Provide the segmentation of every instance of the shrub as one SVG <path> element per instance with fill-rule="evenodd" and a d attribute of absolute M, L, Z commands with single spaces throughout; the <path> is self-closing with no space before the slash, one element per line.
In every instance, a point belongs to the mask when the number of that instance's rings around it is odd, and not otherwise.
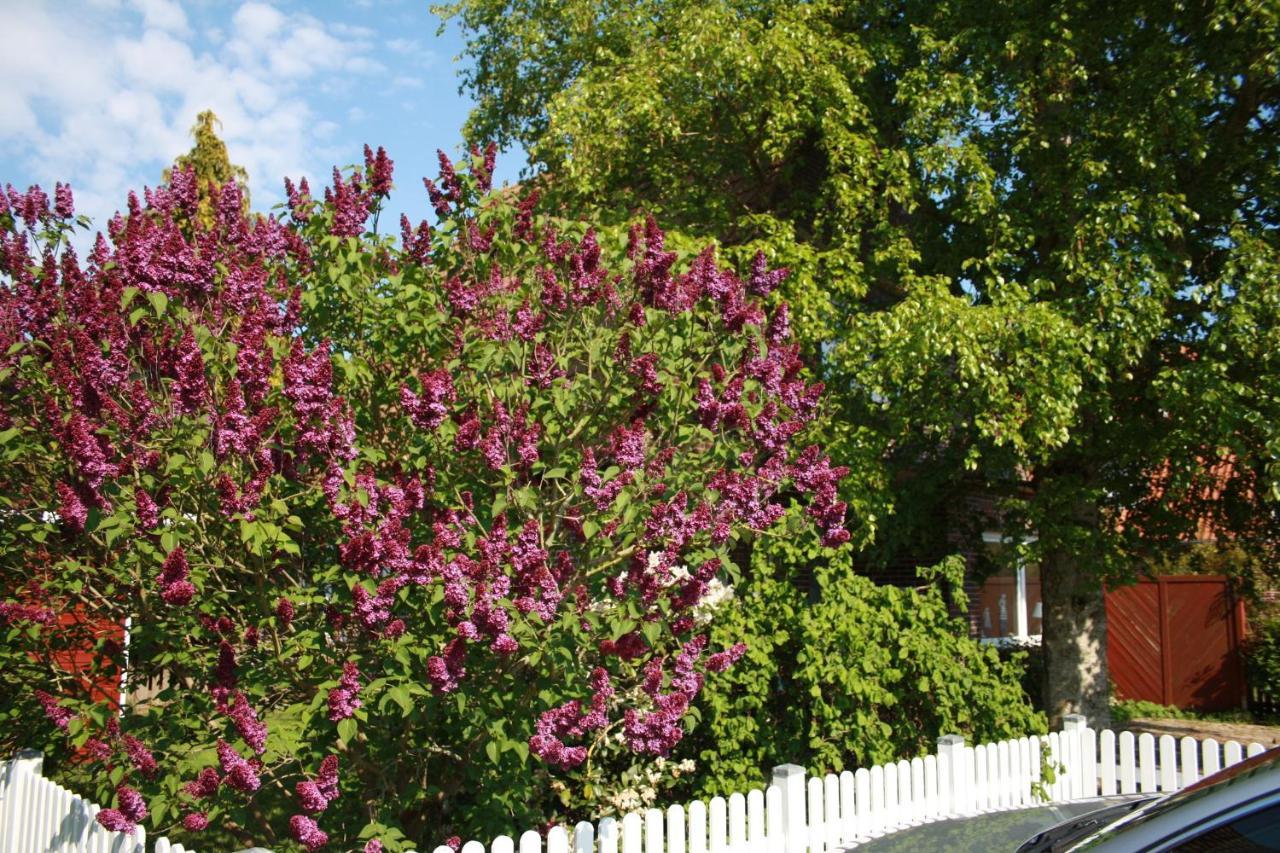
<path fill-rule="evenodd" d="M 589 787 L 678 746 L 703 683 L 744 653 L 730 633 L 713 642 L 693 613 L 716 578 L 736 576 L 729 552 L 740 535 L 769 529 L 796 500 L 829 545 L 847 539 L 835 486 L 842 471 L 801 439 L 819 404 L 820 387 L 804 382 L 783 309 L 768 317 L 759 302 L 783 277 L 759 259 L 742 279 L 707 251 L 681 264 L 652 220 L 619 240 L 535 216 L 534 199 L 489 193 L 492 150 L 458 171 L 442 154 L 439 181 L 426 181 L 439 224 L 402 222 L 399 239 L 376 233 L 377 214 L 392 185 L 391 160 L 367 149 L 365 168 L 335 174 L 322 200 L 287 182 L 288 210 L 281 218 L 247 215 L 234 182 L 221 188 L 203 217 L 192 171 L 182 169 L 112 220 L 83 263 L 73 250 L 71 190 L 8 192 L 0 209 L 0 482 L 3 625 L 4 745 L 42 746 L 62 759 L 61 775 L 109 806 L 99 821 L 125 829 L 138 822 L 201 846 L 344 847 L 375 837 L 392 850 L 581 815 Z M 85 693 L 79 678 L 109 679 L 127 668 L 132 695 L 123 713 Z M 83 633 L 128 622 L 129 644 Z M 55 629 L 56 613 L 74 613 L 83 631 Z M 59 665 L 75 654 L 79 675 Z"/>
<path fill-rule="evenodd" d="M 878 585 L 853 570 L 849 553 L 825 548 L 792 517 L 790 530 L 758 541 L 747 577 L 734 591 L 733 605 L 719 610 L 712 628 L 713 641 L 737 636 L 748 646 L 743 661 L 723 678 L 709 684 L 697 703 L 702 720 L 680 752 L 698 761 L 696 792 L 704 795 L 759 785 L 771 766 L 787 761 L 806 765 L 812 773 L 839 772 L 934 751 L 940 734 L 961 733 L 973 743 L 1046 732 L 1045 716 L 1033 709 L 1019 684 L 1022 660 L 1002 661 L 995 650 L 969 637 L 967 622 L 955 616 L 935 581 L 917 590 Z M 963 562 L 956 557 L 922 573 L 927 580 L 950 579 L 952 589 L 961 589 Z M 811 572 L 815 589 L 811 594 L 796 583 L 797 574 Z"/>
<path fill-rule="evenodd" d="M 1250 689 L 1270 698 L 1273 703 L 1280 694 L 1280 620 L 1270 620 L 1253 623 L 1244 650 L 1247 680 Z"/>

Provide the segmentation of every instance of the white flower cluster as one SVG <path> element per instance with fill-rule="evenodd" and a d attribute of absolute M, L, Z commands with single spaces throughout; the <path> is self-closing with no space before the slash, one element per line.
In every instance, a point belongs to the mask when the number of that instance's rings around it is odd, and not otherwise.
<path fill-rule="evenodd" d="M 644 766 L 633 768 L 624 773 L 622 781 L 627 787 L 608 795 L 605 799 L 607 806 L 617 814 L 623 814 L 652 807 L 657 801 L 661 790 L 668 786 L 661 784 L 666 780 L 674 780 L 695 770 L 697 764 L 691 759 L 686 759 L 679 762 L 671 762 L 664 758 L 659 757 Z"/>

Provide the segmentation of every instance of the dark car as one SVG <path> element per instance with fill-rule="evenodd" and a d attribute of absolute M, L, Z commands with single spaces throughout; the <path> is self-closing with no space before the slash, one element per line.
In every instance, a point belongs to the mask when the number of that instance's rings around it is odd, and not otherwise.
<path fill-rule="evenodd" d="M 1113 804 L 1062 822 L 1035 835 L 1017 848 L 1018 853 L 1055 853 L 1059 851 L 1094 851 L 1100 853 L 1140 851 L 1280 851 L 1280 748 L 1274 748 L 1208 777 L 1180 791 L 1141 800 Z"/>
<path fill-rule="evenodd" d="M 1159 795 L 1145 794 L 1095 798 L 945 820 L 906 829 L 859 845 L 857 850 L 872 853 L 906 853 L 1016 850 L 1020 853 L 1044 853 L 1083 850 L 1099 853 L 1142 851 L 1280 851 L 1280 747 L 1237 764 L 1180 791 Z"/>

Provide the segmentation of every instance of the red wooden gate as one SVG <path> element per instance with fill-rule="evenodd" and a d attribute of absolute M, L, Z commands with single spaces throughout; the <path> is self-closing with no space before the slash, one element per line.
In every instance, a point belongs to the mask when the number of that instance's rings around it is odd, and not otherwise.
<path fill-rule="evenodd" d="M 1227 578 L 1220 576 L 1168 576 L 1106 591 L 1108 663 L 1118 698 L 1146 700 L 1187 709 L 1210 711 L 1244 707 L 1246 686 L 1240 650 L 1246 630 L 1244 604 L 1232 594 Z"/>

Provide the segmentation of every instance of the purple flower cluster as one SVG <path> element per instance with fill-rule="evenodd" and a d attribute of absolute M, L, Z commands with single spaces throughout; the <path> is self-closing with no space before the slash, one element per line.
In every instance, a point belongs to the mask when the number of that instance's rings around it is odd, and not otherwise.
<path fill-rule="evenodd" d="M 419 264 L 425 265 L 430 263 L 431 248 L 431 230 L 429 224 L 423 219 L 415 229 L 406 215 L 402 214 L 400 222 L 401 228 L 402 249 L 405 255 Z"/>
<path fill-rule="evenodd" d="M 338 758 L 332 755 L 326 757 L 321 764 L 318 776 L 314 780 L 309 779 L 298 782 L 295 788 L 300 803 L 304 811 L 314 814 L 322 812 L 327 808 L 330 802 L 339 796 L 338 779 Z"/>
<path fill-rule="evenodd" d="M 244 793 L 254 793 L 260 786 L 260 780 L 258 774 L 258 767 L 252 762 L 243 758 L 232 746 L 219 738 L 217 745 L 217 755 L 227 784 L 231 787 Z"/>
<path fill-rule="evenodd" d="M 54 622 L 55 616 L 52 610 L 36 605 L 7 602 L 0 602 L 0 626 L 8 626 L 23 622 L 29 622 L 42 625 L 49 625 Z"/>
<path fill-rule="evenodd" d="M 563 738 L 580 738 L 588 732 L 604 728 L 608 722 L 608 706 L 615 693 L 609 675 L 605 669 L 598 667 L 593 670 L 590 681 L 593 693 L 589 709 L 584 710 L 579 700 L 573 700 L 540 715 L 535 725 L 535 733 L 529 740 L 530 752 L 551 765 L 566 769 L 578 766 L 586 759 L 587 751 L 583 746 L 566 746 Z"/>
<path fill-rule="evenodd" d="M 146 777 L 154 777 L 158 771 L 158 765 L 153 755 L 143 742 L 133 735 L 126 734 L 121 737 L 122 744 L 129 761 L 136 770 Z"/>
<path fill-rule="evenodd" d="M 295 222 L 304 223 L 310 218 L 310 211 L 312 200 L 309 186 L 305 176 L 296 187 L 287 176 L 284 181 L 287 203 L 291 215 Z"/>
<path fill-rule="evenodd" d="M 243 693 L 236 691 L 228 712 L 228 716 L 245 742 L 256 754 L 260 755 L 264 752 L 267 733 L 267 726 L 260 721 Z"/>
<path fill-rule="evenodd" d="M 538 443 L 541 433 L 541 424 L 528 417 L 528 406 L 522 406 L 513 413 L 500 401 L 495 399 L 491 402 L 492 408 L 490 418 L 492 425 L 488 430 L 483 430 L 476 413 L 472 410 L 460 416 L 460 424 L 455 443 L 459 450 L 478 449 L 487 466 L 494 470 L 499 470 L 511 463 L 511 449 L 515 450 L 516 461 L 522 466 L 532 465 L 538 458 Z"/>
<path fill-rule="evenodd" d="M 494 141 L 490 141 L 482 152 L 477 145 L 471 146 L 470 151 L 473 161 L 471 170 L 476 180 L 478 190 L 482 195 L 491 191 L 493 175 L 496 163 L 497 145 Z"/>
<path fill-rule="evenodd" d="M 802 494 L 811 493 L 812 497 L 807 512 L 817 523 L 822 533 L 823 544 L 833 548 L 848 541 L 850 534 L 843 524 L 847 504 L 838 499 L 837 485 L 839 480 L 849 472 L 846 466 L 831 467 L 829 459 L 821 454 L 817 446 L 811 446 L 802 453 L 795 466 L 795 486 Z"/>
<path fill-rule="evenodd" d="M 332 389 L 333 378 L 328 342 L 323 342 L 308 355 L 300 339 L 294 338 L 290 353 L 283 366 L 284 394 L 291 402 L 294 416 L 301 429 L 298 444 L 303 451 L 318 454 L 321 458 L 348 460 L 354 458 L 354 429 L 349 412 L 341 398 L 335 396 Z"/>
<path fill-rule="evenodd" d="M 329 839 L 327 833 L 321 830 L 315 820 L 304 815 L 293 815 L 290 820 L 290 827 L 293 838 L 299 842 L 308 851 L 318 850 L 327 845 Z"/>
<path fill-rule="evenodd" d="M 161 598 L 169 605 L 182 606 L 190 603 L 196 592 L 196 588 L 189 580 L 189 567 L 182 546 L 177 546 L 166 558 L 162 567 L 159 580 Z"/>
<path fill-rule="evenodd" d="M 653 658 L 645 668 L 645 680 L 641 688 L 652 700 L 653 710 L 643 713 L 633 708 L 625 712 L 623 729 L 629 748 L 638 753 L 653 755 L 666 755 L 684 737 L 684 730 L 680 722 L 694 697 L 701 691 L 704 677 L 696 671 L 696 663 L 706 649 L 706 636 L 698 636 L 686 643 L 675 657 L 669 682 L 670 690 L 663 693 L 664 672 L 661 659 Z"/>
<path fill-rule="evenodd" d="M 221 779 L 216 770 L 212 768 L 205 768 L 200 771 L 196 779 L 186 783 L 183 787 L 183 791 L 196 800 L 210 799 L 216 795 L 221 784 Z"/>
<path fill-rule="evenodd" d="M 462 185 L 451 161 L 443 151 L 438 150 L 437 155 L 440 168 L 439 176 L 440 186 L 430 179 L 424 178 L 423 182 L 431 202 L 438 216 L 442 218 L 449 216 L 453 210 L 452 205 L 461 202 L 463 198 Z"/>
<path fill-rule="evenodd" d="M 433 431 L 445 420 L 449 412 L 448 406 L 456 400 L 456 390 L 451 376 L 448 371 L 441 369 L 420 374 L 419 379 L 423 390 L 420 397 L 407 386 L 402 386 L 400 397 L 402 405 L 409 414 L 414 424 L 421 429 Z"/>
<path fill-rule="evenodd" d="M 137 518 L 139 527 L 143 529 L 152 529 L 158 526 L 160 509 L 149 493 L 141 488 L 136 488 L 134 493 Z"/>
<path fill-rule="evenodd" d="M 370 192 L 375 196 L 381 198 L 385 197 L 389 194 L 392 187 L 393 163 L 382 146 L 377 147 L 376 154 L 367 143 L 364 147 L 364 156 L 366 175 Z"/>
<path fill-rule="evenodd" d="M 332 174 L 332 187 L 325 187 L 324 197 L 326 205 L 332 209 L 333 215 L 331 234 L 341 237 L 359 237 L 364 231 L 364 224 L 369 215 L 372 198 L 357 175 L 353 174 L 345 181 L 338 168 L 334 167 Z"/>
<path fill-rule="evenodd" d="M 126 785 L 121 785 L 117 788 L 116 795 L 118 808 L 109 808 L 101 810 L 97 816 L 98 823 L 108 830 L 130 834 L 134 832 L 136 825 L 146 819 L 148 812 L 145 801 L 136 791 Z"/>
<path fill-rule="evenodd" d="M 361 686 L 359 679 L 360 673 L 356 663 L 347 660 L 343 667 L 343 672 L 338 686 L 332 689 L 328 695 L 329 719 L 335 722 L 352 717 L 356 711 L 362 704 L 358 696 Z"/>
<path fill-rule="evenodd" d="M 37 690 L 33 693 L 41 706 L 47 718 L 59 728 L 67 730 L 70 720 L 76 716 L 74 712 L 59 705 L 56 699 L 48 693 L 42 690 Z"/>
<path fill-rule="evenodd" d="M 6 184 L 4 193 L 0 195 L 0 213 L 9 213 L 20 218 L 28 229 L 33 229 L 50 216 L 49 200 L 47 194 L 38 186 L 31 186 L 25 194 L 17 190 L 12 185 Z M 70 187 L 66 191 L 69 197 Z"/>
<path fill-rule="evenodd" d="M 209 405 L 209 392 L 202 353 L 192 331 L 188 327 L 178 347 L 176 367 L 177 374 L 175 388 L 179 410 L 186 414 L 201 412 Z"/>
<path fill-rule="evenodd" d="M 294 606 L 288 598 L 283 596 L 278 599 L 276 607 L 276 615 L 282 629 L 288 629 L 293 621 L 295 614 Z"/>

